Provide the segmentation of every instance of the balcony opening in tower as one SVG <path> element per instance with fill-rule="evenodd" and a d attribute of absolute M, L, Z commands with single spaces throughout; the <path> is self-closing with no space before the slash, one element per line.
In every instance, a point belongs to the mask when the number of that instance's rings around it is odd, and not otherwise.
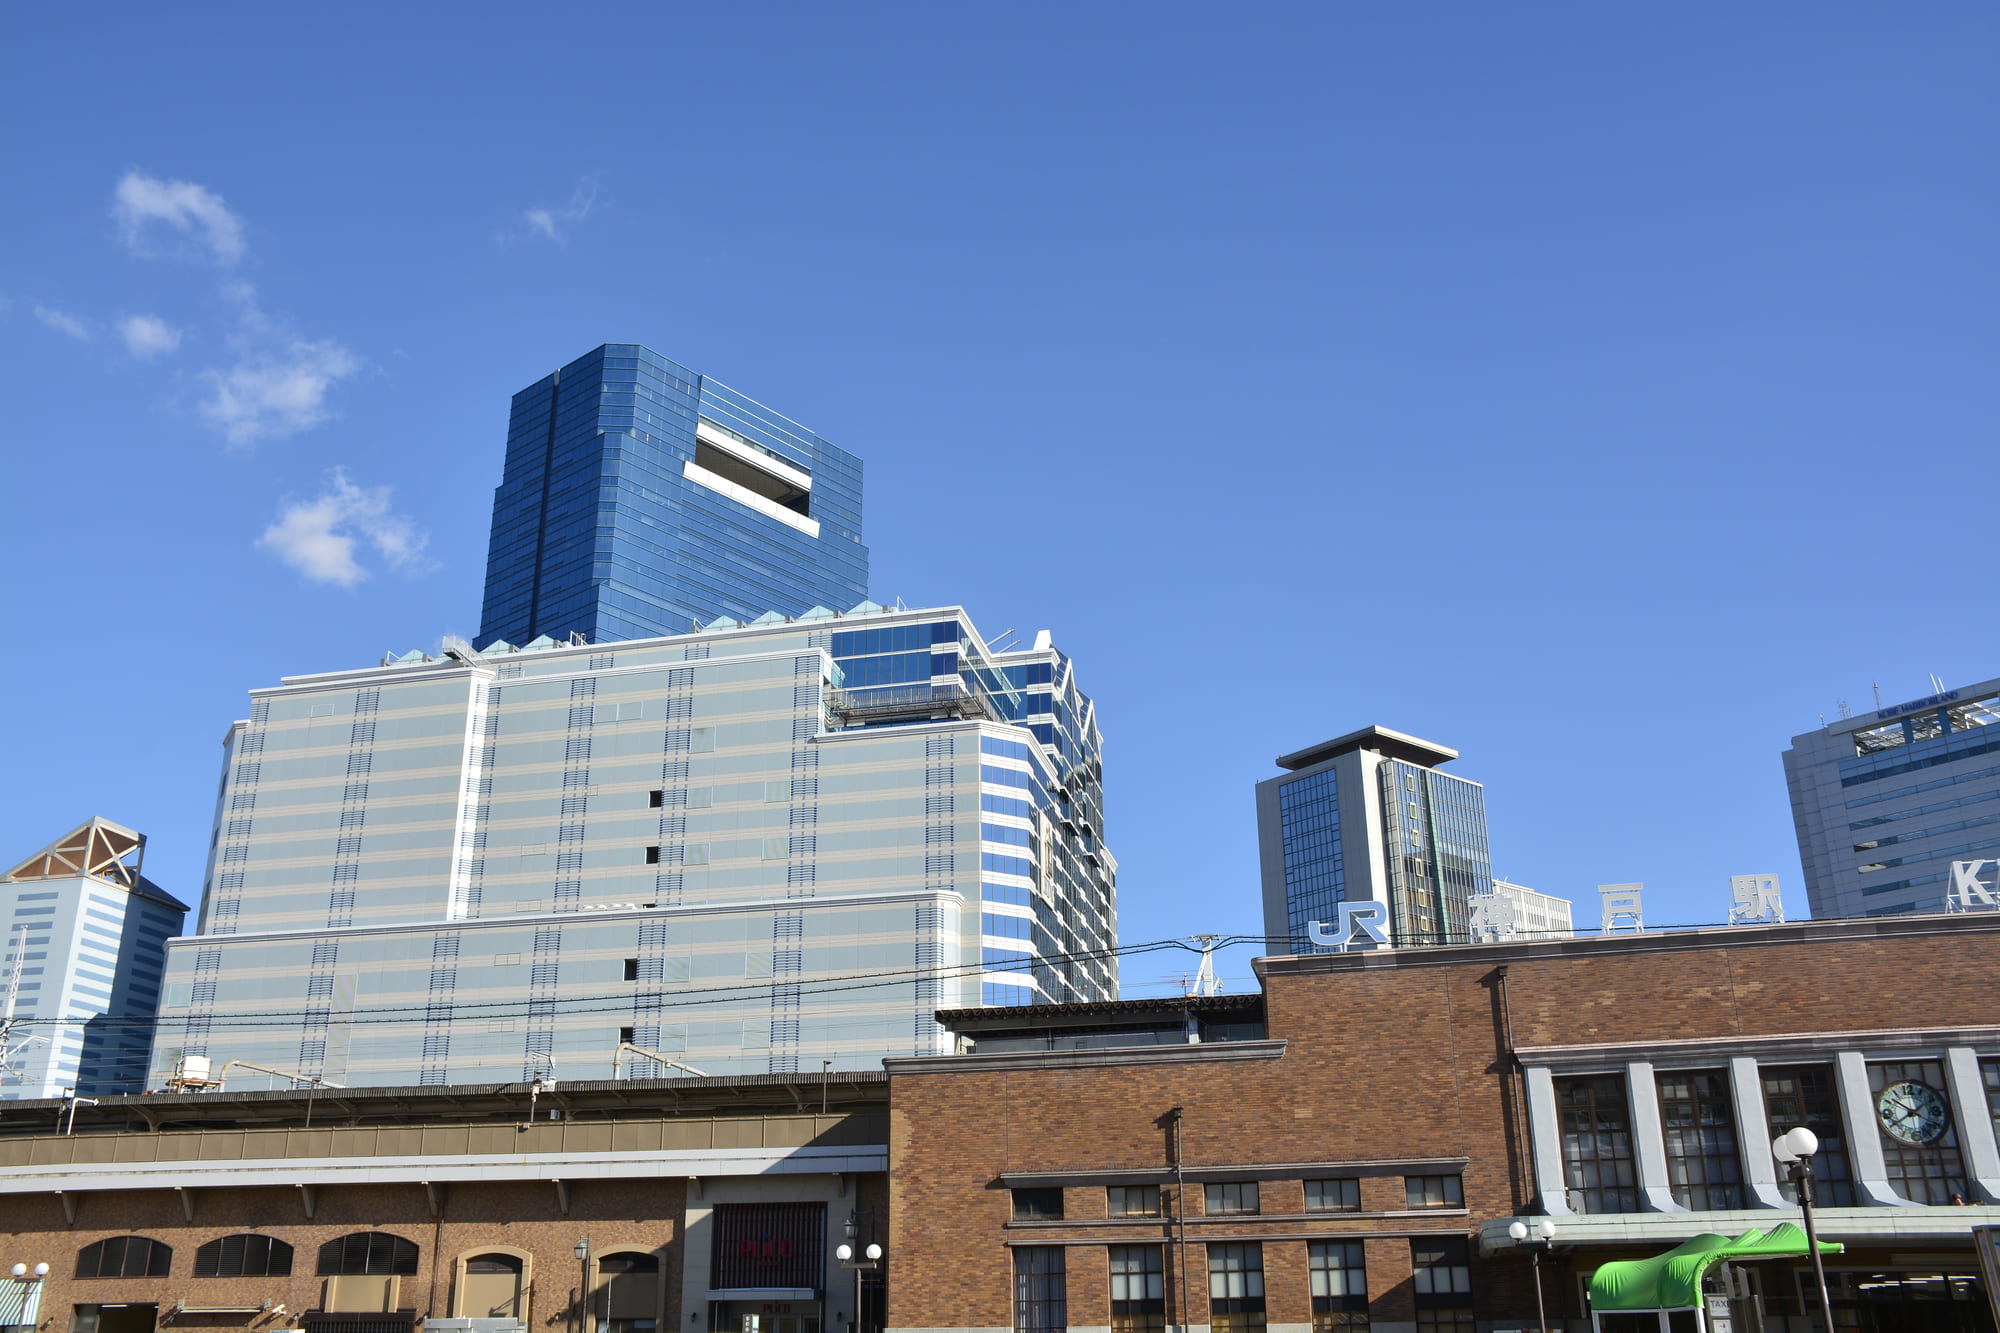
<path fill-rule="evenodd" d="M 810 517 L 811 475 L 745 437 L 702 418 L 698 425 L 694 466 L 803 517 Z"/>

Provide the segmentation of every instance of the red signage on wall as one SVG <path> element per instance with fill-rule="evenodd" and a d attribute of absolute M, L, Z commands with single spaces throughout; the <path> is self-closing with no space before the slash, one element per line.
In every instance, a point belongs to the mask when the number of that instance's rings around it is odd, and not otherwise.
<path fill-rule="evenodd" d="M 825 1244 L 825 1203 L 761 1203 L 757 1204 L 718 1204 L 714 1210 L 715 1242 L 712 1251 L 710 1288 L 764 1288 L 781 1287 L 819 1290 L 823 1285 L 822 1263 Z"/>

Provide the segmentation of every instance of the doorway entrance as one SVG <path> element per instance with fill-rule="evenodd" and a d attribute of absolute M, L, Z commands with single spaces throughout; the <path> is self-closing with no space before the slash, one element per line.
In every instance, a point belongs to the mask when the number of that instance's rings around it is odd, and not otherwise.
<path fill-rule="evenodd" d="M 74 1316 L 72 1327 L 75 1333 L 153 1333 L 157 1326 L 158 1303 L 77 1305 L 73 1307 Z"/>

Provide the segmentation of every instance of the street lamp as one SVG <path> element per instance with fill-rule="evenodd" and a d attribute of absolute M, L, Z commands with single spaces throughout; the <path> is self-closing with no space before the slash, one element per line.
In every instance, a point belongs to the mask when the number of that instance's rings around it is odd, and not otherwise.
<path fill-rule="evenodd" d="M 853 1325 L 854 1333 L 865 1333 L 861 1316 L 863 1272 L 880 1269 L 884 1249 L 877 1243 L 869 1243 L 863 1249 L 857 1246 L 860 1229 L 860 1214 L 865 1211 L 872 1221 L 873 1210 L 853 1210 L 844 1225 L 846 1242 L 836 1247 L 835 1256 L 842 1266 L 851 1269 L 855 1274 Z"/>
<path fill-rule="evenodd" d="M 1539 1270 L 1541 1256 L 1550 1250 L 1557 1230 L 1553 1221 L 1545 1217 L 1539 1220 L 1533 1227 L 1534 1240 L 1530 1240 L 1530 1228 L 1525 1222 L 1517 1221 L 1510 1225 L 1508 1233 L 1517 1244 L 1529 1250 L 1532 1256 L 1537 1307 L 1537 1322 L 1541 1333 L 1547 1333 L 1547 1326 L 1542 1285 Z"/>
<path fill-rule="evenodd" d="M 580 1280 L 577 1307 L 577 1333 L 588 1333 L 588 1305 L 589 1301 L 588 1268 L 591 1251 L 591 1238 L 587 1233 L 573 1246 L 573 1252 L 580 1265 Z"/>
<path fill-rule="evenodd" d="M 1779 1136 L 1772 1144 L 1774 1157 L 1787 1168 L 1789 1178 L 1796 1184 L 1825 1326 L 1829 1330 L 1834 1328 L 1830 1299 L 1814 1221 L 1814 1180 L 1811 1163 L 1819 1145 L 1817 1136 L 1804 1125 L 1799 1125 Z"/>

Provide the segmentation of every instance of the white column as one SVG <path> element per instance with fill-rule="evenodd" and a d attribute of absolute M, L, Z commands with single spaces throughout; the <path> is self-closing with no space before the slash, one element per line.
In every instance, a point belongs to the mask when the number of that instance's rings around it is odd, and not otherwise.
<path fill-rule="evenodd" d="M 1638 1061 L 1627 1065 L 1628 1100 L 1641 1209 L 1648 1212 L 1675 1213 L 1689 1211 L 1673 1200 L 1665 1151 L 1662 1121 L 1653 1066 L 1650 1062 Z"/>
<path fill-rule="evenodd" d="M 1746 1203 L 1755 1208 L 1791 1208 L 1779 1192 L 1776 1164 L 1771 1151 L 1772 1134 L 1766 1109 L 1757 1061 L 1750 1057 L 1735 1057 L 1730 1060 L 1730 1077 Z"/>
<path fill-rule="evenodd" d="M 1864 1206 L 1916 1206 L 1893 1190 L 1888 1183 L 1873 1095 L 1870 1090 L 1865 1061 L 1859 1051 L 1841 1051 L 1836 1058 L 1837 1080 L 1855 1186 Z"/>
<path fill-rule="evenodd" d="M 1527 1067 L 1525 1071 L 1536 1195 L 1542 1211 L 1546 1214 L 1560 1216 L 1573 1215 L 1567 1202 L 1560 1119 L 1555 1097 L 1551 1070 L 1546 1067 Z"/>
<path fill-rule="evenodd" d="M 1988 1106 L 1977 1055 L 1971 1048 L 1954 1047 L 1947 1050 L 1945 1067 L 1961 1148 L 1972 1188 L 1980 1202 L 2000 1203 L 2000 1144 L 1996 1144 L 1993 1120 Z"/>

